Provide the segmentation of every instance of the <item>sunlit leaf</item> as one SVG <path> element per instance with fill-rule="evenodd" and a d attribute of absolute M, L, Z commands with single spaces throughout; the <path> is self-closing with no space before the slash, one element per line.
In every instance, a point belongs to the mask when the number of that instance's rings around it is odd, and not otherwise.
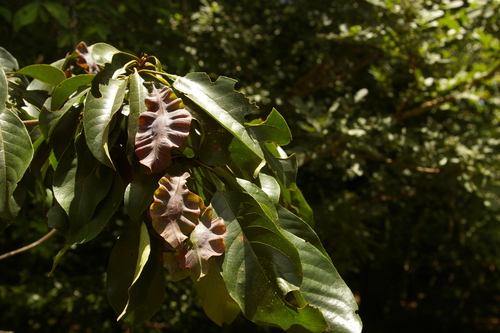
<path fill-rule="evenodd" d="M 0 64 L 5 72 L 9 72 L 16 71 L 19 67 L 17 60 L 14 56 L 4 48 L 0 46 Z"/>
<path fill-rule="evenodd" d="M 45 64 L 35 64 L 37 65 L 32 65 L 22 68 L 16 72 L 19 74 L 26 75 L 36 79 L 40 81 L 51 85 L 56 86 L 66 79 L 64 72 L 58 68 L 54 66 Z"/>
<path fill-rule="evenodd" d="M 202 207 L 202 211 L 200 217 L 199 222 L 190 234 L 188 239 L 176 257 L 179 263 L 180 269 L 189 269 L 193 279 L 198 280 L 208 274 L 209 266 L 208 260 L 214 256 L 219 256 L 223 254 L 225 248 L 224 237 L 226 234 L 226 227 L 222 218 L 212 218 L 212 207 Z"/>
<path fill-rule="evenodd" d="M 200 213 L 200 206 L 201 198 L 195 194 L 189 191 L 186 185 L 186 180 L 189 176 L 188 172 L 180 176 L 174 176 L 166 175 L 160 179 L 158 188 L 154 194 L 154 201 L 151 205 L 150 211 L 153 227 L 172 249 L 176 250 L 180 250 L 188 236 L 195 229 Z"/>
<path fill-rule="evenodd" d="M 259 204 L 250 195 L 239 192 L 217 192 L 212 201 L 212 205 L 218 216 L 224 219 L 227 227 L 226 248 L 222 270 L 222 274 L 230 295 L 237 302 L 245 316 L 256 323 L 276 325 L 286 330 L 301 326 L 312 332 L 322 332 L 328 327 L 320 311 L 306 304 L 293 305 L 290 296 L 295 294 L 299 297 L 302 275 L 302 271 L 297 249 L 281 232 L 279 228 L 266 215 Z"/>
<path fill-rule="evenodd" d="M 263 152 L 257 140 L 252 137 L 246 127 L 244 117 L 251 112 L 257 110 L 256 106 L 252 104 L 245 98 L 243 94 L 239 93 L 234 90 L 235 80 L 225 77 L 220 77 L 216 82 L 212 82 L 206 74 L 202 73 L 190 73 L 184 77 L 177 78 L 172 86 L 183 93 L 212 117 L 246 146 L 257 158 L 264 159 Z"/>
<path fill-rule="evenodd" d="M 102 95 L 99 99 L 88 93 L 83 112 L 84 114 L 84 127 L 87 144 L 89 148 L 97 159 L 102 163 L 114 169 L 114 166 L 110 156 L 108 139 L 112 124 L 113 115 L 121 108 L 126 90 L 126 81 L 122 80 L 116 80 L 110 79 L 108 85 L 101 85 L 100 90 Z"/>
<path fill-rule="evenodd" d="M 0 217 L 4 219 L 12 219 L 14 207 L 12 207 L 13 201 L 12 195 L 19 181 L 20 181 L 29 165 L 33 156 L 33 149 L 30 137 L 24 125 L 17 115 L 5 106 L 5 102 L 7 98 L 7 82 L 2 68 L 0 68 Z"/>
<path fill-rule="evenodd" d="M 357 305 L 353 294 L 339 275 L 314 232 L 307 224 L 291 214 L 286 209 L 280 208 L 280 224 L 283 228 L 283 232 L 295 245 L 299 251 L 301 258 L 303 270 L 303 280 L 300 289 L 305 300 L 311 305 L 321 310 L 329 326 L 326 332 L 345 333 L 357 333 L 361 332 L 362 326 L 361 321 L 357 313 Z"/>
<path fill-rule="evenodd" d="M 253 123 L 247 128 L 252 132 L 253 136 L 261 142 L 275 142 L 281 146 L 289 144 L 292 138 L 290 130 L 285 120 L 281 114 L 273 108 L 266 120 L 259 123 Z"/>
<path fill-rule="evenodd" d="M 189 132 L 191 120 L 191 114 L 185 109 L 181 99 L 176 96 L 170 88 L 166 87 L 160 89 L 153 88 L 151 95 L 144 100 L 148 111 L 141 113 L 139 117 L 139 128 L 135 140 L 136 149 L 135 151 L 141 163 L 148 168 L 148 173 L 154 173 L 162 171 L 167 167 L 171 160 L 170 148 L 179 147 L 184 143 Z"/>
<path fill-rule="evenodd" d="M 143 83 L 144 81 L 138 73 L 134 72 L 129 78 L 129 111 L 127 125 L 127 132 L 128 136 L 127 143 L 127 156 L 132 164 L 133 157 L 135 154 L 135 139 L 139 126 L 139 117 L 141 113 L 147 111 L 145 101 L 146 97 L 147 99 L 148 92 Z"/>

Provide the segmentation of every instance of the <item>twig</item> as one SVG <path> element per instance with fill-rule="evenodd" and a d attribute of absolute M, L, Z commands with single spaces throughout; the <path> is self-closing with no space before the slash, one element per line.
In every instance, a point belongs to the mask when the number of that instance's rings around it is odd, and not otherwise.
<path fill-rule="evenodd" d="M 412 166 L 400 163 L 389 158 L 380 158 L 372 156 L 359 153 L 353 153 L 357 156 L 368 160 L 378 161 L 386 163 L 391 164 L 404 168 L 412 170 L 415 170 L 424 173 L 434 173 L 436 174 L 441 172 L 440 168 L 436 168 L 417 166 Z"/>
<path fill-rule="evenodd" d="M 417 107 L 416 107 L 401 114 L 396 114 L 396 120 L 403 120 L 412 117 L 417 116 L 433 108 L 448 102 L 455 100 L 455 96 L 452 94 L 447 94 L 447 95 L 435 98 L 435 99 L 426 102 Z M 465 91 L 475 86 L 476 86 L 482 82 L 491 78 L 500 70 L 500 63 L 495 67 L 486 75 L 469 83 L 458 91 Z"/>
<path fill-rule="evenodd" d="M 28 245 L 13 251 L 0 255 L 0 260 L 4 259 L 9 257 L 31 249 L 39 245 L 57 233 L 57 229 L 52 229 L 51 231 L 38 240 Z"/>

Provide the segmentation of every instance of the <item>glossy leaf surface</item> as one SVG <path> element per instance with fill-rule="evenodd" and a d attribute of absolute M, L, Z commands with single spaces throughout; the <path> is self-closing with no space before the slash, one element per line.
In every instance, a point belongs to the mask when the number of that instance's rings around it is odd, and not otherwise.
<path fill-rule="evenodd" d="M 102 96 L 96 99 L 92 94 L 88 94 L 83 112 L 84 112 L 85 133 L 88 147 L 100 162 L 114 169 L 114 166 L 109 152 L 110 150 L 108 140 L 114 114 L 122 107 L 122 103 L 125 95 L 126 87 L 126 81 L 122 80 L 109 80 L 109 85 L 100 85 L 100 89 Z"/>
<path fill-rule="evenodd" d="M 360 333 L 362 329 L 361 321 L 357 313 L 357 304 L 350 290 L 340 276 L 322 246 L 314 232 L 305 222 L 294 216 L 281 207 L 280 212 L 280 224 L 283 228 L 283 232 L 296 246 L 300 254 L 304 273 L 301 289 L 303 296 L 308 303 L 322 312 L 329 326 L 326 332 L 345 333 Z"/>
<path fill-rule="evenodd" d="M 262 150 L 256 139 L 251 136 L 244 124 L 246 115 L 257 109 L 255 105 L 251 104 L 242 94 L 238 93 L 234 90 L 235 80 L 225 77 L 220 77 L 216 82 L 212 83 L 207 75 L 203 73 L 190 73 L 184 77 L 178 78 L 174 83 L 174 87 L 183 93 L 200 107 L 243 143 L 246 147 L 258 157 L 262 159 L 264 158 Z"/>
<path fill-rule="evenodd" d="M 218 216 L 224 218 L 227 226 L 228 234 L 225 239 L 226 245 L 226 253 L 224 259 L 222 274 L 230 295 L 239 305 L 244 315 L 255 323 L 276 325 L 287 331 L 295 325 L 301 326 L 312 332 L 323 332 L 327 326 L 320 311 L 308 305 L 300 306 L 293 306 L 287 301 L 286 296 L 295 292 L 300 296 L 299 287 L 302 282 L 302 270 L 297 250 L 293 245 L 279 230 L 272 220 L 268 218 L 258 203 L 247 194 L 236 192 L 217 193 L 213 199 L 212 204 Z"/>
<path fill-rule="evenodd" d="M 5 107 L 5 102 L 7 98 L 7 82 L 3 71 L 0 67 L 0 218 L 10 220 L 13 218 L 12 195 L 17 185 L 30 163 L 33 156 L 33 149 L 30 137 L 23 123 L 15 113 Z"/>
<path fill-rule="evenodd" d="M 17 73 L 29 76 L 34 78 L 40 81 L 51 85 L 56 86 L 62 82 L 66 77 L 63 71 L 56 67 L 51 65 L 41 64 L 31 65 L 23 68 L 17 71 Z"/>

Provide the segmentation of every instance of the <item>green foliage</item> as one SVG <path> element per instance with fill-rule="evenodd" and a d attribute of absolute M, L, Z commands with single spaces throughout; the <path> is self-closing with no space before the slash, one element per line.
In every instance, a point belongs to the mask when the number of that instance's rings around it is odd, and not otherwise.
<path fill-rule="evenodd" d="M 161 56 L 162 64 L 152 61 L 151 70 L 163 69 L 182 78 L 186 72 L 207 72 L 213 82 L 221 74 L 239 79 L 235 87 L 261 107 L 245 118 L 245 127 L 260 144 L 267 165 L 260 170 L 258 185 L 275 204 L 282 196 L 293 212 L 312 225 L 312 211 L 303 198 L 313 206 L 316 233 L 358 299 L 365 332 L 419 332 L 426 330 L 445 332 L 497 331 L 500 253 L 498 245 L 500 230 L 498 207 L 498 88 L 499 6 L 497 1 L 364 1 L 223 0 L 170 2 L 151 0 L 146 6 L 130 0 L 116 1 L 83 0 L 78 2 L 52 0 L 29 6 L 34 1 L 11 1 L 0 4 L 0 33 L 4 47 L 17 56 L 17 60 L 0 47 L 0 61 L 8 73 L 30 64 L 54 62 L 83 39 L 91 44 L 104 41 L 136 55 L 144 52 Z M 59 304 L 77 304 L 63 287 L 45 294 L 47 302 L 29 300 L 41 293 L 28 284 L 23 267 L 41 267 L 27 253 L 9 261 L 20 272 L 4 279 L 3 309 L 7 309 L 6 322 L 24 323 L 20 316 L 27 308 L 13 300 L 21 299 L 38 313 L 53 312 L 50 318 L 67 315 L 79 323 L 104 322 L 103 331 L 111 324 L 95 312 L 95 307 L 105 308 L 105 301 L 82 303 L 69 314 Z M 50 145 L 36 133 L 31 133 L 36 153 L 30 170 L 38 178 L 53 169 L 42 157 L 52 146 L 55 164 L 66 148 L 65 133 L 78 130 L 72 127 L 58 128 L 57 124 L 68 117 L 80 117 L 68 101 L 57 113 L 31 106 L 43 103 L 47 96 L 34 91 L 23 96 L 29 104 L 22 109 L 24 119 L 41 117 L 43 137 L 51 137 Z M 195 115 L 194 134 L 203 129 L 208 141 L 189 135 L 185 146 L 199 146 L 198 157 L 204 164 L 221 168 L 234 162 L 235 151 L 249 149 L 222 124 L 180 93 L 190 113 Z M 179 327 L 181 320 L 185 325 L 204 323 L 185 280 L 173 283 L 167 274 L 169 296 L 154 320 L 180 331 L 199 329 L 198 325 Z M 15 225 L 6 229 L 2 247 L 9 249 L 23 246 L 46 230 L 45 211 L 52 203 L 51 192 L 29 187 L 27 193 L 41 199 L 32 202 L 41 217 L 25 223 L 22 209 Z M 137 117 L 147 109 L 142 102 L 151 89 L 141 83 L 152 79 L 139 72 L 130 74 L 125 100 L 131 110 L 119 128 L 129 134 L 116 141 L 126 147 L 128 166 L 134 162 L 134 138 L 139 122 Z M 119 174 L 132 178 L 125 190 L 124 206 L 130 219 L 139 224 L 145 220 L 141 214 L 147 210 L 162 174 L 133 174 L 116 164 Z M 68 268 L 69 272 L 95 271 L 73 254 L 100 245 L 99 252 L 109 253 L 112 242 L 93 241 L 66 252 L 56 272 Z M 226 307 L 229 316 L 211 313 L 208 301 L 202 301 L 206 313 L 218 323 L 231 322 L 235 311 L 234 299 L 226 294 L 216 307 Z M 59 109 L 75 88 L 62 86 L 52 92 L 52 109 Z M 46 3 L 60 4 L 70 19 L 68 26 L 48 13 Z M 288 147 L 278 146 L 288 141 L 284 125 L 269 111 L 276 105 L 295 137 Z M 212 199 L 214 190 L 205 183 L 190 182 L 201 197 Z M 83 73 L 75 77 L 83 87 L 69 98 L 80 104 L 87 82 Z M 123 225 L 110 223 L 98 236 L 118 236 Z M 199 288 L 203 280 L 194 283 L 202 296 L 217 289 L 218 281 Z M 81 278 L 85 283 L 63 283 L 68 276 L 51 276 L 63 285 L 91 285 L 89 275 Z M 35 253 L 52 253 L 64 246 L 39 246 Z M 15 202 L 23 198 L 26 179 L 14 191 Z M 49 213 L 49 221 L 63 223 L 58 208 Z M 300 289 L 305 300 L 308 279 L 304 276 Z M 260 167 L 256 159 L 241 178 Z M 88 259 L 103 266 L 100 253 Z M 197 168 L 195 177 L 207 179 L 207 173 Z M 99 295 L 94 286 L 87 292 L 82 288 L 77 292 Z M 264 212 L 272 214 L 265 202 L 258 199 Z M 239 331 L 240 315 L 230 327 Z M 184 148 L 183 154 L 193 159 L 195 153 Z M 20 27 L 16 15 L 28 18 Z M 258 135 L 268 135 L 272 142 L 264 142 Z M 92 86 L 95 97 L 101 80 Z M 35 80 L 31 87 L 48 85 Z M 237 184 L 250 191 L 245 181 Z M 319 246 L 303 251 L 322 251 Z M 211 282 L 223 277 L 213 274 Z M 33 320 L 46 323 L 44 316 Z M 89 55 L 82 46 L 79 52 Z"/>
<path fill-rule="evenodd" d="M 129 218 L 110 255 L 106 284 L 109 299 L 119 318 L 134 327 L 151 318 L 162 306 L 166 284 L 165 267 L 170 271 L 173 282 L 190 276 L 195 283 L 208 316 L 218 324 L 230 324 L 240 312 L 256 324 L 276 326 L 285 330 L 319 332 L 327 331 L 361 332 L 361 325 L 353 295 L 340 277 L 311 227 L 312 222 L 298 217 L 310 215 L 308 205 L 302 196 L 280 194 L 292 192 L 300 193 L 295 183 L 297 167 L 287 165 L 290 159 L 279 146 L 290 143 L 291 135 L 285 121 L 275 109 L 265 120 L 257 118 L 248 123 L 246 116 L 258 108 L 234 88 L 235 80 L 223 77 L 214 82 L 204 73 L 192 73 L 182 77 L 165 73 L 159 61 L 151 56 L 136 57 L 103 43 L 87 46 L 81 42 L 74 53 L 51 65 L 32 65 L 2 75 L 2 118 L 9 126 L 1 126 L 5 152 L 0 169 L 5 170 L 2 215 L 6 223 L 11 222 L 19 209 L 29 209 L 31 202 L 44 199 L 49 226 L 59 231 L 68 241 L 55 258 L 51 274 L 56 274 L 58 264 L 72 246 L 88 242 L 98 236 L 120 211 L 122 202 Z M 12 192 L 18 184 L 37 190 L 28 192 L 26 201 L 11 209 Z M 221 136 L 211 137 L 213 123 Z M 223 161 L 208 157 L 213 150 Z"/>

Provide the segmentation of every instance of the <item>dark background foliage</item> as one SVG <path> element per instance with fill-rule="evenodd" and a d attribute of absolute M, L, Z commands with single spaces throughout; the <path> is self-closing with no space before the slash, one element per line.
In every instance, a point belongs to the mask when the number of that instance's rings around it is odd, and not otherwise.
<path fill-rule="evenodd" d="M 45 1 L 5 1 L 0 4 L 0 44 L 18 59 L 21 67 L 34 63 L 50 63 L 71 52 L 82 39 L 88 44 L 103 41 L 136 55 L 143 52 L 157 56 L 169 73 L 183 75 L 191 71 L 205 71 L 215 78 L 222 75 L 239 79 L 238 87 L 267 114 L 274 105 L 287 119 L 295 139 L 286 150 L 297 153 L 301 162 L 298 182 L 315 213 L 316 227 L 337 268 L 358 299 L 365 332 L 500 332 L 500 257 L 498 127 L 500 100 L 499 96 L 500 4 L 494 1 L 308 1 L 298 0 L 246 1 L 93 1 Z M 53 276 L 46 278 L 53 257 L 65 242 L 58 236 L 31 251 L 0 261 L 0 330 L 28 331 L 119 332 L 124 330 L 109 305 L 103 290 L 107 260 L 121 223 L 119 214 L 99 238 L 70 250 Z M 189 283 L 170 284 L 162 310 L 137 331 L 222 331 L 207 320 Z M 33 208 L 0 236 L 1 253 L 29 244 L 49 231 L 39 203 L 33 202 Z M 241 318 L 223 331 L 256 330 L 254 325 Z"/>

